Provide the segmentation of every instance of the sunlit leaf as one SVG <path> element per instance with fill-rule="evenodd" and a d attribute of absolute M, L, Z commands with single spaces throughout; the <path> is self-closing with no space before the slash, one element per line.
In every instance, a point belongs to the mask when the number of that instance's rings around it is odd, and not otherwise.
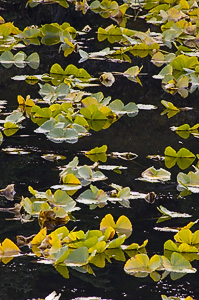
<path fill-rule="evenodd" d="M 20 250 L 10 239 L 6 238 L 2 243 L 3 253 L 5 255 L 9 255 L 13 254 L 17 252 L 18 254 L 20 251 Z"/>
<path fill-rule="evenodd" d="M 124 271 L 128 274 L 133 275 L 137 277 L 145 277 L 149 274 L 153 272 L 161 266 L 161 258 L 159 255 L 155 255 L 150 258 L 145 254 L 139 254 L 134 257 L 130 258 L 126 263 L 124 267 Z"/>
<path fill-rule="evenodd" d="M 41 229 L 39 233 L 32 239 L 31 244 L 34 245 L 40 245 L 45 238 L 47 234 L 47 230 L 48 229 L 44 228 L 42 229 Z"/>
<path fill-rule="evenodd" d="M 115 228 L 116 232 L 118 235 L 119 236 L 125 234 L 128 238 L 131 235 L 132 231 L 132 225 L 130 221 L 125 215 L 119 217 L 116 223 L 116 227 Z"/>
<path fill-rule="evenodd" d="M 162 256 L 163 267 L 164 267 L 166 271 L 172 272 L 183 273 L 195 273 L 196 271 L 196 269 L 192 268 L 192 267 L 188 260 L 185 259 L 181 254 L 174 252 L 173 252 L 171 256 L 171 260 L 169 261 L 166 257 Z"/>
<path fill-rule="evenodd" d="M 90 159 L 95 162 L 99 161 L 106 162 L 107 158 L 106 151 L 107 151 L 107 147 L 108 146 L 104 145 L 100 147 L 96 147 L 92 149 L 91 150 L 86 152 L 85 155 Z"/>
<path fill-rule="evenodd" d="M 77 249 L 76 249 L 69 254 L 64 262 L 67 266 L 81 266 L 87 264 L 88 258 L 88 249 L 85 247 L 81 247 Z"/>
<path fill-rule="evenodd" d="M 194 154 L 187 149 L 185 148 L 181 148 L 176 154 L 176 152 L 172 147 L 168 146 L 168 148 L 167 146 L 164 153 L 165 155 L 165 163 L 166 167 L 170 168 L 174 166 L 177 162 L 178 166 L 182 169 L 185 169 L 191 165 L 195 159 L 196 157 Z"/>
<path fill-rule="evenodd" d="M 180 217 L 184 218 L 191 217 L 191 215 L 186 213 L 181 213 L 170 211 L 164 207 L 162 206 L 156 208 L 162 213 L 162 214 L 171 218 L 176 218 Z"/>
<path fill-rule="evenodd" d="M 153 167 L 151 167 L 142 172 L 142 178 L 139 178 L 139 180 L 151 182 L 157 182 L 166 181 L 170 180 L 171 174 L 170 172 L 161 168 L 160 169 L 156 169 Z"/>
<path fill-rule="evenodd" d="M 115 228 L 116 225 L 112 215 L 111 214 L 107 214 L 102 220 L 100 224 L 100 230 L 103 232 L 109 227 Z"/>
<path fill-rule="evenodd" d="M 127 238 L 128 237 L 131 235 L 132 229 L 132 225 L 129 219 L 125 216 L 123 216 L 119 217 L 116 223 L 115 222 L 111 214 L 107 214 L 102 220 L 100 224 L 100 230 L 103 232 L 105 232 L 106 229 L 110 227 L 114 229 L 115 229 L 116 233 L 117 231 L 118 236 L 125 234 Z"/>
<path fill-rule="evenodd" d="M 10 136 L 15 134 L 19 129 L 19 126 L 16 124 L 11 122 L 8 122 L 4 123 L 4 133 L 6 136 Z"/>
<path fill-rule="evenodd" d="M 123 244 L 127 237 L 124 233 L 122 236 L 121 234 L 118 238 L 114 239 L 109 242 L 108 242 L 106 247 L 109 249 L 113 249 L 118 248 Z"/>

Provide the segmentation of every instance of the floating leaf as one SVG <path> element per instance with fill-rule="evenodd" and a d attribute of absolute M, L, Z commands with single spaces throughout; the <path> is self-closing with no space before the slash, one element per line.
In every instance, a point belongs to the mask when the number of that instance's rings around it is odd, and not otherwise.
<path fill-rule="evenodd" d="M 140 69 L 138 66 L 134 66 L 132 67 L 131 67 L 128 69 L 123 73 L 125 77 L 126 77 L 130 80 L 134 82 L 135 82 L 139 83 L 142 87 L 142 84 L 139 78 L 138 77 L 139 74 L 142 69 L 142 66 Z"/>
<path fill-rule="evenodd" d="M 3 135 L 1 131 L 0 132 L 0 146 L 3 142 Z"/>
<path fill-rule="evenodd" d="M 162 256 L 162 260 L 163 266 L 164 267 L 166 271 L 172 272 L 183 273 L 195 273 L 196 271 L 196 269 L 192 268 L 192 267 L 188 260 L 187 260 L 180 254 L 175 252 L 171 254 L 171 258 L 170 262 L 165 256 Z"/>
<path fill-rule="evenodd" d="M 185 243 L 189 245 L 199 245 L 199 230 L 198 230 L 193 233 L 192 233 L 190 229 L 181 229 L 174 237 L 175 241 L 179 243 Z"/>
<path fill-rule="evenodd" d="M 106 73 L 106 72 L 102 74 L 99 79 L 100 79 L 100 82 L 107 87 L 108 87 L 112 86 L 115 81 L 115 79 L 112 73 Z"/>
<path fill-rule="evenodd" d="M 31 55 L 27 57 L 25 53 L 21 51 L 20 51 L 14 55 L 9 51 L 4 51 L 0 56 L 0 62 L 5 68 L 9 68 L 14 64 L 19 68 L 24 68 L 27 63 L 31 68 L 36 69 L 39 67 L 40 61 L 38 53 L 35 52 L 31 54 Z"/>
<path fill-rule="evenodd" d="M 152 110 L 157 109 L 157 106 L 149 104 L 137 104 L 138 109 L 141 110 Z"/>
<path fill-rule="evenodd" d="M 48 161 L 54 162 L 55 161 L 60 160 L 64 160 L 67 158 L 65 156 L 57 154 L 52 154 L 48 153 L 50 154 L 43 154 L 41 157 Z"/>
<path fill-rule="evenodd" d="M 81 247 L 77 249 L 76 249 L 68 255 L 65 261 L 63 262 L 68 266 L 81 266 L 87 264 L 88 260 L 88 249 L 85 247 Z"/>
<path fill-rule="evenodd" d="M 170 251 L 174 252 L 187 253 L 197 253 L 198 251 L 198 249 L 196 247 L 188 245 L 187 243 L 183 243 L 179 245 L 175 244 L 172 240 L 169 240 L 164 243 L 164 249 Z"/>
<path fill-rule="evenodd" d="M 45 238 L 47 234 L 47 232 L 46 228 L 42 228 L 44 229 L 41 229 L 39 233 L 31 240 L 31 244 L 34 245 L 40 245 Z"/>
<path fill-rule="evenodd" d="M 168 297 L 165 295 L 161 295 L 162 300 L 174 300 L 172 299 L 179 300 L 195 300 L 190 296 L 185 297 L 187 298 L 178 297 L 174 297 L 172 296 Z"/>
<path fill-rule="evenodd" d="M 86 152 L 85 154 L 90 160 L 95 162 L 99 161 L 106 162 L 107 158 L 107 153 L 106 155 L 107 147 L 108 146 L 104 145 L 100 147 L 96 147 L 92 149 L 91 150 Z"/>
<path fill-rule="evenodd" d="M 118 237 L 119 238 L 114 239 L 107 243 L 107 249 L 115 249 L 120 247 L 126 239 L 128 237 L 124 234 Z"/>
<path fill-rule="evenodd" d="M 148 254 L 137 254 L 136 256 L 129 259 L 126 263 L 124 267 L 124 271 L 128 274 L 133 275 L 137 277 L 144 277 L 148 276 L 148 274 L 152 273 L 156 270 L 161 266 L 161 258 L 159 255 L 155 255 L 150 258 L 146 255 Z"/>
<path fill-rule="evenodd" d="M 189 124 L 184 124 L 178 127 L 173 126 L 169 128 L 173 131 L 177 131 L 175 132 L 181 137 L 185 139 L 187 139 L 190 135 L 191 134 L 192 134 L 197 137 L 198 133 L 199 134 L 198 130 L 199 126 L 199 124 L 197 124 L 192 127 L 191 128 Z"/>
<path fill-rule="evenodd" d="M 190 171 L 188 174 L 187 174 L 180 172 L 177 176 L 177 180 L 178 184 L 177 189 L 180 191 L 186 190 L 190 191 L 194 193 L 198 193 L 199 191 L 199 172 L 197 168 L 195 172 Z"/>
<path fill-rule="evenodd" d="M 36 69 L 38 68 L 40 63 L 40 59 L 38 53 L 35 52 L 33 53 L 29 56 L 27 57 L 26 61 L 29 65 L 31 68 Z"/>
<path fill-rule="evenodd" d="M 20 250 L 17 245 L 14 244 L 10 239 L 6 238 L 1 244 L 0 242 L 0 260 L 5 264 L 6 264 L 12 260 L 14 256 L 18 256 L 20 252 Z"/>
<path fill-rule="evenodd" d="M 107 228 L 112 227 L 117 232 L 118 236 L 125 234 L 128 238 L 131 234 L 132 230 L 132 225 L 129 219 L 125 216 L 120 216 L 116 223 L 115 222 L 111 214 L 107 214 L 102 220 L 100 224 L 100 229 L 103 233 Z"/>
<path fill-rule="evenodd" d="M 20 250 L 11 240 L 6 238 L 2 243 L 3 255 L 10 255 L 17 252 L 18 254 L 20 251 Z"/>
<path fill-rule="evenodd" d="M 185 148 L 181 148 L 177 153 L 172 147 L 168 146 L 165 150 L 164 155 L 165 153 L 165 163 L 166 167 L 170 168 L 174 166 L 177 162 L 177 164 L 181 169 L 185 169 L 189 167 L 192 164 L 196 157 L 194 154 L 187 149 Z"/>
<path fill-rule="evenodd" d="M 127 238 L 128 237 L 131 235 L 132 231 L 132 225 L 130 221 L 126 216 L 123 215 L 119 217 L 116 223 L 115 229 L 117 234 L 118 234 L 118 236 L 125 234 Z"/>
<path fill-rule="evenodd" d="M 153 168 L 155 167 L 151 167 L 142 172 L 142 178 L 139 178 L 139 180 L 151 182 L 157 182 L 166 181 L 170 180 L 171 174 L 171 173 L 166 170 L 162 169 L 163 168 L 157 169 Z"/>
<path fill-rule="evenodd" d="M 14 196 L 16 192 L 15 192 L 14 188 L 14 184 L 12 184 L 8 185 L 5 189 L 0 190 L 0 195 L 4 196 L 7 200 L 11 200 L 12 201 L 14 200 Z"/>
<path fill-rule="evenodd" d="M 120 116 L 126 114 L 130 117 L 133 117 L 137 115 L 138 113 L 138 109 L 135 103 L 131 102 L 126 105 L 125 106 L 121 100 L 116 99 L 110 103 L 108 107 L 115 113 Z"/>
<path fill-rule="evenodd" d="M 16 124 L 11 122 L 8 122 L 4 123 L 4 133 L 6 136 L 10 136 L 15 134 L 19 129 L 19 126 Z"/>
<path fill-rule="evenodd" d="M 91 185 L 89 190 L 84 191 L 82 194 L 81 193 L 77 199 L 78 202 L 90 205 L 95 205 L 99 207 L 103 207 L 107 204 L 107 200 L 109 199 L 108 195 L 102 190 L 100 190 L 95 187 Z"/>
<path fill-rule="evenodd" d="M 164 207 L 162 206 L 156 208 L 163 214 L 163 216 L 159 218 L 157 222 L 159 222 L 163 221 L 167 219 L 174 218 L 187 218 L 192 216 L 186 213 L 181 213 L 170 211 Z"/>
<path fill-rule="evenodd" d="M 70 143 L 76 143 L 78 140 L 78 131 L 73 128 L 60 128 L 60 127 L 55 125 L 55 127 L 47 134 L 47 138 L 56 143 L 60 143 L 64 141 Z"/>
<path fill-rule="evenodd" d="M 173 103 L 163 100 L 161 100 L 161 103 L 166 107 L 166 111 L 165 109 L 161 114 L 162 115 L 167 114 L 168 118 L 170 118 L 174 116 L 175 115 L 180 112 L 180 109 L 173 105 Z"/>
<path fill-rule="evenodd" d="M 138 155 L 134 153 L 130 152 L 111 152 L 110 157 L 113 158 L 118 158 L 126 160 L 132 160 L 138 157 Z"/>
<path fill-rule="evenodd" d="M 114 228 L 116 225 L 112 215 L 111 214 L 107 214 L 102 220 L 100 224 L 100 229 L 103 233 L 108 227 L 110 227 Z"/>

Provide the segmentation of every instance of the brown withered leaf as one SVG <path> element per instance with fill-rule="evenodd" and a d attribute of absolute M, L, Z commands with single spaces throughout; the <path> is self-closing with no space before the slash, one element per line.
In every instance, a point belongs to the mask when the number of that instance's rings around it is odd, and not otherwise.
<path fill-rule="evenodd" d="M 151 204 L 153 204 L 155 202 L 156 196 L 155 192 L 150 192 L 146 195 L 145 200 L 145 201 Z"/>
<path fill-rule="evenodd" d="M 21 247 L 29 244 L 36 235 L 37 234 L 34 234 L 28 237 L 25 237 L 21 235 L 16 236 L 17 244 L 20 248 Z"/>
<path fill-rule="evenodd" d="M 55 226 L 59 226 L 64 225 L 70 220 L 70 218 L 67 214 L 65 217 L 56 217 L 56 213 L 54 211 L 50 210 L 46 211 L 40 211 L 38 220 L 39 222 L 40 227 L 42 228 L 46 227 L 48 230 L 52 230 Z"/>
<path fill-rule="evenodd" d="M 46 225 L 50 223 L 55 221 L 55 217 L 56 215 L 54 211 L 50 210 L 46 211 L 40 211 L 38 219 L 39 220 L 39 224 L 41 228 L 47 227 L 48 228 Z"/>

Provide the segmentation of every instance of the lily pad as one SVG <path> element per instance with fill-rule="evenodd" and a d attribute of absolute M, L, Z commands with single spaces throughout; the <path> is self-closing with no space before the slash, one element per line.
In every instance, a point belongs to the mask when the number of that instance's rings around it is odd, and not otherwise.
<path fill-rule="evenodd" d="M 164 155 L 165 153 L 165 164 L 167 168 L 172 168 L 177 162 L 177 164 L 181 169 L 185 169 L 189 167 L 192 164 L 196 157 L 194 154 L 187 149 L 185 148 L 181 148 L 177 153 L 172 147 L 168 146 L 165 150 Z"/>
<path fill-rule="evenodd" d="M 194 193 L 198 193 L 199 191 L 199 171 L 197 168 L 195 172 L 191 171 L 187 174 L 180 172 L 177 176 L 177 180 L 178 184 L 177 189 L 182 192 L 182 191 L 186 190 L 190 191 Z"/>
<path fill-rule="evenodd" d="M 167 220 L 171 218 L 187 218 L 191 217 L 191 215 L 186 213 L 181 213 L 170 211 L 164 207 L 162 206 L 156 208 L 164 215 L 158 219 L 157 223 L 161 222 L 165 220 Z"/>
<path fill-rule="evenodd" d="M 191 127 L 190 126 L 189 124 L 184 124 L 178 127 L 174 126 L 170 127 L 171 130 L 176 132 L 179 136 L 185 139 L 187 139 L 190 135 L 191 134 L 195 135 L 193 136 L 198 136 L 199 132 L 198 133 L 199 124 L 197 124 Z"/>
<path fill-rule="evenodd" d="M 118 236 L 124 234 L 128 237 L 131 235 L 132 231 L 132 225 L 130 221 L 127 217 L 123 216 L 122 216 L 118 219 L 116 223 L 115 222 L 111 214 L 107 214 L 102 220 L 100 224 L 100 229 L 103 233 L 108 227 L 111 227 L 117 232 Z"/>
<path fill-rule="evenodd" d="M 188 260 L 187 260 L 180 254 L 175 252 L 171 254 L 171 258 L 170 262 L 165 256 L 162 256 L 163 266 L 164 267 L 166 271 L 180 273 L 194 273 L 197 271 L 191 265 Z"/>
<path fill-rule="evenodd" d="M 126 114 L 130 117 L 133 117 L 137 115 L 138 113 L 138 109 L 135 103 L 131 102 L 126 105 L 125 106 L 121 100 L 115 100 L 111 102 L 108 107 L 115 113 L 120 116 Z"/>
<path fill-rule="evenodd" d="M 99 161 L 106 162 L 107 158 L 106 150 L 107 152 L 107 147 L 108 146 L 104 145 L 100 147 L 94 147 L 96 148 L 92 149 L 91 150 L 86 152 L 85 154 L 90 160 L 95 162 Z"/>
<path fill-rule="evenodd" d="M 145 277 L 154 272 L 161 267 L 161 265 L 162 261 L 160 256 L 159 255 L 155 255 L 150 258 L 146 255 L 148 254 L 137 254 L 136 256 L 129 259 L 126 263 L 124 267 L 124 271 L 128 274 L 133 275 L 136 277 Z"/>
<path fill-rule="evenodd" d="M 155 169 L 153 166 L 147 169 L 143 172 L 142 173 L 142 178 L 137 178 L 142 181 L 152 182 L 162 182 L 170 180 L 171 176 L 171 173 L 168 171 L 164 169 L 160 168 L 161 169 Z"/>

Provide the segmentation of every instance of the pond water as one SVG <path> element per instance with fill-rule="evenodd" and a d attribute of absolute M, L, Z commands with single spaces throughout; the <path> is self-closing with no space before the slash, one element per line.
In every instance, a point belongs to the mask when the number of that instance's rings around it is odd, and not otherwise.
<path fill-rule="evenodd" d="M 4 136 L 4 140 L 0 147 L 0 190 L 14 182 L 16 194 L 14 198 L 14 203 L 20 202 L 22 196 L 29 197 L 28 186 L 32 186 L 36 190 L 44 192 L 52 186 L 59 183 L 59 167 L 67 164 L 77 155 L 79 159 L 79 165 L 89 165 L 93 163 L 80 152 L 104 145 L 108 147 L 107 153 L 116 152 L 133 152 L 139 156 L 133 160 L 126 160 L 109 156 L 105 164 L 116 165 L 127 167 L 121 174 L 111 171 L 102 171 L 109 178 L 105 181 L 99 181 L 94 184 L 106 191 L 109 184 L 114 183 L 141 193 L 156 192 L 155 202 L 151 204 L 142 199 L 130 200 L 130 208 L 110 202 L 105 207 L 92 210 L 86 205 L 78 203 L 81 210 L 72 212 L 77 222 L 71 221 L 66 225 L 70 231 L 75 227 L 84 231 L 99 228 L 102 218 L 107 214 L 112 214 L 116 221 L 122 214 L 128 217 L 133 227 L 133 234 L 129 237 L 127 245 L 135 242 L 141 245 L 145 239 L 149 240 L 146 250 L 149 257 L 155 254 L 163 255 L 163 244 L 169 239 L 173 240 L 174 232 L 160 232 L 153 227 L 181 227 L 198 218 L 199 213 L 197 193 L 183 198 L 178 198 L 176 176 L 182 170 L 176 165 L 172 168 L 170 181 L 163 183 L 152 183 L 136 180 L 144 170 L 152 166 L 167 169 L 163 160 L 150 160 L 147 155 L 164 155 L 165 147 L 170 146 L 177 150 L 183 147 L 187 148 L 195 154 L 198 154 L 198 139 L 192 136 L 187 139 L 183 139 L 168 128 L 188 123 L 193 125 L 198 122 L 198 91 L 183 100 L 179 95 L 171 96 L 162 89 L 160 81 L 152 78 L 153 74 L 158 74 L 159 70 L 156 66 L 152 65 L 148 56 L 145 58 L 133 57 L 131 62 L 116 63 L 106 60 L 87 60 L 82 63 L 78 62 L 80 58 L 79 53 L 74 52 L 67 57 L 63 57 L 63 52 L 58 52 L 60 46 L 30 45 L 22 50 L 28 55 L 35 51 L 40 55 L 40 64 L 38 69 L 34 70 L 27 66 L 23 70 L 14 66 L 8 69 L 0 64 L 0 100 L 7 100 L 6 108 L 2 110 L 1 119 L 5 118 L 4 113 L 10 113 L 18 107 L 17 95 L 25 96 L 30 95 L 33 100 L 40 97 L 38 84 L 30 85 L 24 81 L 16 81 L 11 78 L 17 75 L 30 75 L 48 73 L 53 63 L 59 63 L 64 69 L 69 63 L 85 69 L 95 78 L 104 72 L 123 72 L 132 65 L 144 66 L 140 78 L 142 86 L 117 75 L 115 83 L 110 87 L 100 86 L 84 88 L 84 90 L 92 93 L 103 92 L 105 97 L 111 96 L 112 100 L 121 99 L 124 103 L 133 102 L 137 104 L 150 104 L 158 108 L 150 110 L 140 110 L 137 116 L 131 118 L 125 115 L 107 129 L 95 132 L 91 131 L 91 135 L 80 138 L 77 143 L 54 143 L 46 138 L 45 134 L 40 134 L 33 132 L 38 126 L 29 119 L 23 120 L 23 128 L 13 135 L 8 137 Z M 161 295 L 184 297 L 191 296 L 195 299 L 199 299 L 198 281 L 199 277 L 198 273 L 186 275 L 179 279 L 174 281 L 168 276 L 164 279 L 156 282 L 149 277 L 141 278 L 128 275 L 124 271 L 125 262 L 113 259 L 103 269 L 92 265 L 95 275 L 79 272 L 73 268 L 69 269 L 70 278 L 66 279 L 58 273 L 52 265 L 38 264 L 36 256 L 23 256 L 15 258 L 7 264 L 0 263 L 0 298 L 6 300 L 17 300 L 37 298 L 44 298 L 53 291 L 62 294 L 61 299 L 73 299 L 77 297 L 98 297 L 117 300 L 130 299 L 147 299 L 156 300 L 161 299 Z M 97 42 L 96 33 L 99 26 L 104 28 L 113 23 L 110 19 L 105 19 L 89 10 L 85 15 L 75 10 L 72 4 L 66 9 L 57 4 L 47 5 L 39 5 L 34 8 L 25 8 L 26 1 L 0 1 L 1 16 L 8 22 L 12 22 L 22 30 L 27 26 L 56 22 L 60 24 L 67 22 L 77 30 L 81 30 L 88 24 L 91 28 L 89 34 L 82 37 L 82 44 L 84 51 L 91 52 L 98 51 L 110 46 L 109 41 Z M 14 215 L 7 212 L 0 212 L 0 242 L 7 238 L 15 242 L 18 234 L 26 237 L 39 232 L 40 228 L 37 217 L 31 222 L 24 223 L 14 219 Z M 162 214 L 156 209 L 161 205 L 172 211 L 190 214 L 191 218 L 171 219 L 159 224 L 155 223 Z M 162 99 L 173 102 L 177 107 L 189 106 L 194 108 L 189 111 L 183 111 L 171 118 L 161 114 L 165 107 L 161 103 Z M 141 19 L 131 20 L 127 24 L 130 29 L 146 31 L 149 26 Z M 52 153 L 66 156 L 66 160 L 53 162 L 43 159 L 41 155 Z M 4 149 L 9 148 L 22 148 L 30 153 L 22 155 L 7 154 Z M 8 200 L 4 197 L 0 197 L 0 208 L 8 208 L 13 206 L 13 202 Z M 194 268 L 198 269 L 198 260 L 191 263 Z M 79 190 L 72 198 L 76 199 L 83 190 Z M 183 172 L 193 170 L 191 166 Z M 194 231 L 199 226 L 195 224 Z"/>

